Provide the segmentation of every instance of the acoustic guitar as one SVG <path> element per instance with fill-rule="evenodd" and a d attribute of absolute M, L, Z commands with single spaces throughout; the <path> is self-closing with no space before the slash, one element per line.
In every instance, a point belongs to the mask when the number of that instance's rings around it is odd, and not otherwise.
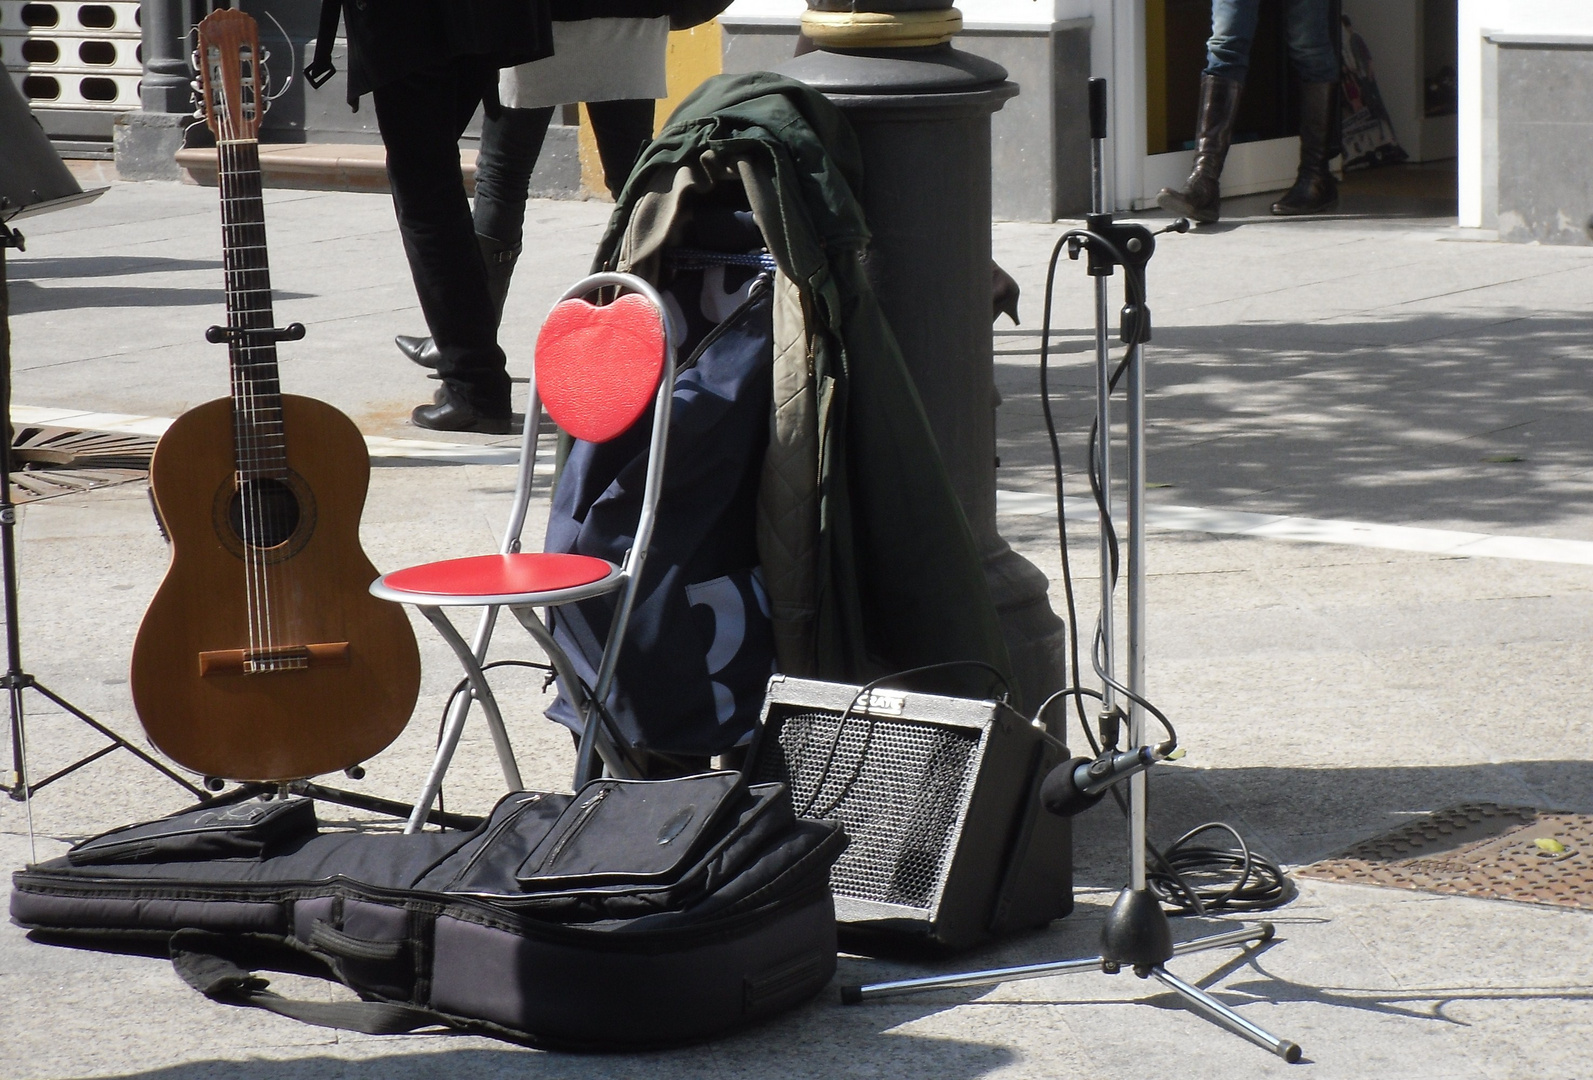
<path fill-rule="evenodd" d="M 378 574 L 359 543 L 359 527 L 369 479 L 369 456 L 356 425 L 328 403 L 280 392 L 276 342 L 303 336 L 303 326 L 274 329 L 257 138 L 265 103 L 257 28 L 247 14 L 215 10 L 198 26 L 200 83 L 207 122 L 216 135 L 223 230 L 227 326 L 210 328 L 206 339 L 229 345 L 231 397 L 202 404 L 179 417 L 159 441 L 149 475 L 157 510 L 171 543 L 171 565 L 140 626 L 132 657 L 131 686 L 137 713 L 151 741 L 172 760 L 208 776 L 245 781 L 286 781 L 353 767 L 385 748 L 407 724 L 417 698 L 420 672 L 416 639 L 403 609 L 370 596 L 368 587 Z"/>

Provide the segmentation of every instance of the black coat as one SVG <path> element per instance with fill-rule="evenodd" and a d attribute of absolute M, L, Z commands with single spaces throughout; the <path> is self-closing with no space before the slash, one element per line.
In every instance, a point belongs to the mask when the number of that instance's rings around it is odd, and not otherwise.
<path fill-rule="evenodd" d="M 466 56 L 482 56 L 493 68 L 513 66 L 549 56 L 552 52 L 551 9 L 548 0 L 342 0 L 343 14 L 349 47 L 348 76 L 350 103 L 376 88 L 442 62 Z"/>
<path fill-rule="evenodd" d="M 646 18 L 669 16 L 671 29 L 682 30 L 701 24 L 716 16 L 729 6 L 730 0 L 552 0 L 553 18 L 558 21 L 579 21 L 595 18 Z"/>
<path fill-rule="evenodd" d="M 558 21 L 580 21 L 595 18 L 654 18 L 670 15 L 674 7 L 678 6 L 678 0 L 551 0 L 553 18 Z"/>

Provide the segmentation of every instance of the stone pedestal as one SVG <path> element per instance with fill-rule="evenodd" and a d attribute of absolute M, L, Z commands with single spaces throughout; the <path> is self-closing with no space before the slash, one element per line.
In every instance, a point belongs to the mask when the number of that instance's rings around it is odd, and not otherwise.
<path fill-rule="evenodd" d="M 176 161 L 176 153 L 182 147 L 185 129 L 195 121 L 191 115 L 135 110 L 117 115 L 113 128 L 113 145 L 117 176 L 123 180 L 181 180 L 182 170 Z"/>

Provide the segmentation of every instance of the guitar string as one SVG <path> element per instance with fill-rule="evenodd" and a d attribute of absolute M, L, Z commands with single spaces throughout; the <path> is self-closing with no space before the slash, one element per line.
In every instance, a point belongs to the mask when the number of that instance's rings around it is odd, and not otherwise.
<path fill-rule="evenodd" d="M 255 343 L 246 339 L 233 339 L 229 344 L 233 390 L 236 479 L 243 529 L 246 605 L 250 658 L 259 656 L 262 646 L 270 650 L 271 634 L 268 585 L 264 557 L 256 542 L 261 538 L 263 509 L 258 438 L 256 388 L 250 371 Z M 244 281 L 243 254 L 244 228 L 236 213 L 246 194 L 240 190 L 239 132 L 233 128 L 231 104 L 227 99 L 225 81 L 216 77 L 212 82 L 222 102 L 218 121 L 223 135 L 218 150 L 223 165 L 218 186 L 222 187 L 223 209 L 224 253 L 228 256 L 224 274 L 229 313 L 229 328 L 244 329 L 252 320 L 243 309 Z M 249 671 L 255 661 L 246 658 L 245 667 Z M 218 62 L 212 73 L 220 74 Z"/>
<path fill-rule="evenodd" d="M 261 607 L 259 603 L 257 555 L 251 540 L 258 532 L 258 509 L 253 478 L 251 424 L 252 405 L 246 367 L 246 341 L 234 339 L 228 342 L 233 359 L 231 375 L 234 387 L 234 432 L 238 472 L 237 483 L 243 529 L 247 603 L 250 626 L 249 643 L 252 656 L 261 643 Z M 227 185 L 225 191 L 227 276 L 229 327 L 242 327 L 240 271 L 238 267 L 240 239 L 236 213 L 239 195 L 237 188 L 236 132 L 231 125 L 231 102 L 224 102 L 222 117 L 225 140 L 218 152 L 223 155 Z M 225 81 L 220 81 L 222 92 L 225 98 Z"/>
<path fill-rule="evenodd" d="M 234 268 L 235 232 L 232 213 L 233 167 L 230 150 L 232 131 L 224 80 L 219 78 L 219 57 L 213 62 L 207 49 L 207 63 L 213 89 L 217 100 L 219 173 L 218 184 L 221 188 L 224 249 L 224 274 L 229 328 L 237 323 L 236 275 Z M 247 446 L 244 441 L 246 402 L 242 395 L 241 373 L 237 361 L 235 342 L 229 340 L 229 374 L 232 387 L 235 481 L 243 526 L 241 539 L 244 544 L 246 611 L 249 623 L 248 647 L 252 651 L 256 644 L 256 631 L 253 574 L 248 542 L 252 515 L 247 500 L 246 473 Z"/>
<path fill-rule="evenodd" d="M 255 137 L 238 141 L 238 154 L 247 156 L 247 169 L 240 168 L 239 174 L 246 178 L 251 215 L 247 248 L 252 262 L 250 292 L 261 304 L 249 308 L 255 328 L 270 328 L 273 323 L 263 204 L 263 184 L 258 155 L 259 85 L 258 44 L 253 41 L 247 43 L 247 101 L 240 101 L 240 110 L 251 109 Z M 262 473 L 271 472 L 271 479 L 286 482 L 286 462 L 280 386 L 275 340 L 250 342 L 253 418 L 252 430 Z M 284 571 L 281 563 L 260 550 L 267 670 L 277 670 L 288 663 L 274 654 L 279 646 L 273 601 L 277 583 Z M 263 528 L 278 529 L 287 522 L 266 522 L 267 488 L 261 483 L 257 510 Z M 276 540 L 275 531 L 263 539 Z M 283 507 L 292 495 L 284 494 Z"/>
<path fill-rule="evenodd" d="M 275 342 L 250 339 L 248 345 L 251 415 L 251 443 L 256 461 L 255 480 L 257 527 L 260 541 L 273 541 L 276 522 L 270 520 L 266 480 L 277 478 L 266 474 L 276 472 L 272 434 L 266 431 L 273 396 L 279 398 L 279 388 L 263 384 L 274 372 Z M 270 311 L 269 279 L 265 272 L 263 195 L 259 171 L 257 142 L 239 138 L 234 152 L 240 159 L 237 175 L 244 181 L 249 215 L 245 240 L 245 288 L 249 298 L 248 319 L 252 329 L 268 328 L 272 321 L 265 317 Z M 274 653 L 277 644 L 272 605 L 272 579 L 278 572 L 265 544 L 261 544 L 258 557 L 266 670 L 275 670 L 280 664 Z M 250 73 L 254 70 L 254 55 L 251 47 L 248 56 Z M 239 100 L 240 115 L 249 103 Z M 240 53 L 240 83 L 242 79 L 243 57 Z M 255 300 L 263 298 L 263 306 L 255 306 Z M 251 158 L 245 167 L 244 156 Z"/>

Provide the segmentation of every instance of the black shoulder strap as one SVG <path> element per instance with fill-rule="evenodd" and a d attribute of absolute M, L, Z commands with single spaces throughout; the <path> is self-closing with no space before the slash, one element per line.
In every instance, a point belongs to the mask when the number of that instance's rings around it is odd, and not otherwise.
<path fill-rule="evenodd" d="M 239 960 L 265 955 L 265 950 L 253 949 L 247 939 L 192 929 L 173 933 L 169 951 L 175 970 L 188 984 L 208 998 L 221 1003 L 262 1009 L 311 1024 L 371 1034 L 403 1034 L 426 1028 L 458 1026 L 450 1017 L 418 1007 L 376 1002 L 329 1003 L 289 999 L 268 990 L 269 981 L 242 967 Z"/>
<path fill-rule="evenodd" d="M 319 27 L 312 61 L 304 70 L 305 79 L 314 87 L 319 88 L 336 73 L 331 57 L 342 8 L 342 0 L 322 0 Z"/>

